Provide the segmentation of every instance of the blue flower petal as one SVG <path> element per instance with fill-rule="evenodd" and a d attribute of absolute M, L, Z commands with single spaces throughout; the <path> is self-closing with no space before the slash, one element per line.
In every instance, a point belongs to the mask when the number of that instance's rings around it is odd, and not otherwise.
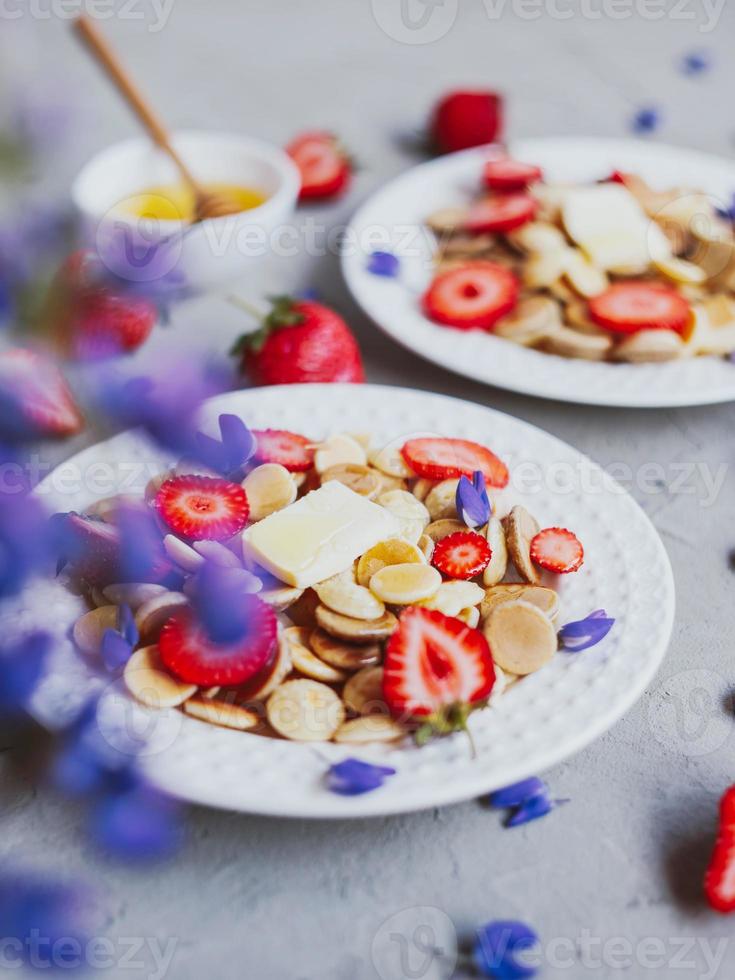
<path fill-rule="evenodd" d="M 207 466 L 225 476 L 237 475 L 254 454 L 256 447 L 256 439 L 240 417 L 230 414 L 220 414 L 219 421 L 221 439 L 217 440 L 201 432 L 196 432 L 197 455 Z"/>
<path fill-rule="evenodd" d="M 109 854 L 125 860 L 157 860 L 169 857 L 177 851 L 183 840 L 180 806 L 171 799 L 142 784 L 106 796 L 93 807 L 90 817 L 90 830 L 92 838 L 98 846 Z"/>
<path fill-rule="evenodd" d="M 107 629 L 103 635 L 101 646 L 101 657 L 105 666 L 110 673 L 115 673 L 124 667 L 132 655 L 134 647 L 118 630 Z"/>
<path fill-rule="evenodd" d="M 118 607 L 117 618 L 117 631 L 133 648 L 138 642 L 139 638 L 139 632 L 131 609 L 127 604 L 122 604 Z"/>
<path fill-rule="evenodd" d="M 547 790 L 543 792 L 532 796 L 520 804 L 511 815 L 506 822 L 506 827 L 516 827 L 540 818 L 548 814 L 554 807 L 554 802 L 549 798 Z"/>
<path fill-rule="evenodd" d="M 581 621 L 574 621 L 564 625 L 559 631 L 558 635 L 561 647 L 569 652 L 579 652 L 597 644 L 608 634 L 615 622 L 614 618 L 608 617 L 604 609 L 594 611 Z"/>
<path fill-rule="evenodd" d="M 703 74 L 712 68 L 712 59 L 711 52 L 707 51 L 692 51 L 684 55 L 681 59 L 679 64 L 679 68 L 682 73 L 687 76 L 695 76 Z"/>
<path fill-rule="evenodd" d="M 523 953 L 538 946 L 539 938 L 533 929 L 519 921 L 495 921 L 487 924 L 477 930 L 473 951 L 474 964 L 479 974 L 497 980 L 521 980 L 535 976 L 538 972 L 538 967 L 528 962 L 524 962 Z"/>
<path fill-rule="evenodd" d="M 368 257 L 367 266 L 367 271 L 374 275 L 387 278 L 396 278 L 400 273 L 400 259 L 392 253 L 387 251 L 375 251 Z"/>
<path fill-rule="evenodd" d="M 396 770 L 390 767 L 370 764 L 354 758 L 348 758 L 339 763 L 332 765 L 328 771 L 326 777 L 327 788 L 332 792 L 342 795 L 358 795 L 372 791 L 382 786 L 386 778 L 395 774 Z"/>
<path fill-rule="evenodd" d="M 487 523 L 492 512 L 483 475 L 479 470 L 473 474 L 472 482 L 464 475 L 459 478 L 456 492 L 455 503 L 457 512 L 461 520 L 470 528 L 482 527 Z"/>
<path fill-rule="evenodd" d="M 11 715 L 25 708 L 43 674 L 46 659 L 51 648 L 51 638 L 47 633 L 35 632 L 0 650 L 0 710 Z"/>
<path fill-rule="evenodd" d="M 631 127 L 634 132 L 641 135 L 653 132 L 660 126 L 661 120 L 661 115 L 659 110 L 654 107 L 645 107 L 638 110 L 633 117 L 631 121 Z"/>
<path fill-rule="evenodd" d="M 119 507 L 116 516 L 116 523 L 119 539 L 119 580 L 125 582 L 158 582 L 171 565 L 163 546 L 163 537 L 152 510 L 144 506 L 130 505 Z"/>
<path fill-rule="evenodd" d="M 491 806 L 501 808 L 518 806 L 531 797 L 548 791 L 547 784 L 537 777 L 531 777 L 520 782 L 496 791 L 490 794 L 489 801 Z"/>

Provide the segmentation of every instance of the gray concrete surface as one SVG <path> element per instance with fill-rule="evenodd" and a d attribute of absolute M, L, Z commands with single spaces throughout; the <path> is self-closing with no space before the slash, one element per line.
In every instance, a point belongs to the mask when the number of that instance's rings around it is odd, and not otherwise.
<path fill-rule="evenodd" d="M 191 813 L 189 845 L 172 865 L 141 872 L 101 863 L 86 847 L 77 809 L 57 800 L 31 778 L 6 775 L 0 794 L 1 858 L 88 876 L 100 889 L 103 932 L 116 940 L 119 955 L 109 977 L 159 976 L 150 949 L 123 961 L 126 936 L 175 943 L 166 975 L 175 980 L 376 980 L 448 976 L 439 963 L 425 963 L 414 927 L 428 921 L 466 938 L 477 924 L 493 918 L 521 918 L 537 928 L 544 946 L 544 978 L 729 978 L 735 971 L 733 924 L 702 906 L 701 875 L 711 846 L 718 795 L 733 777 L 731 576 L 727 554 L 733 543 L 732 407 L 666 411 L 616 411 L 547 403 L 494 390 L 454 377 L 400 350 L 362 319 L 346 294 L 335 257 L 299 255 L 246 284 L 247 293 L 315 286 L 350 318 L 364 347 L 370 380 L 450 393 L 498 408 L 543 426 L 609 466 L 625 462 L 633 468 L 632 492 L 652 517 L 672 558 L 678 592 L 676 627 L 668 659 L 650 689 L 624 720 L 591 747 L 546 775 L 556 795 L 572 801 L 543 821 L 509 832 L 496 814 L 475 803 L 407 816 L 344 824 L 291 822 L 200 810 Z M 308 125 L 330 126 L 343 136 L 363 165 L 354 189 L 344 201 L 317 214 L 331 225 L 343 221 L 369 192 L 416 161 L 407 144 L 435 97 L 453 84 L 488 84 L 506 91 L 511 135 L 623 134 L 638 105 L 660 105 L 664 122 L 655 139 L 732 154 L 735 126 L 729 109 L 735 74 L 730 54 L 735 8 L 729 4 L 711 31 L 712 9 L 698 0 L 520 4 L 463 0 L 453 25 L 432 43 L 415 43 L 417 31 L 391 38 L 398 3 L 372 5 L 366 0 L 208 0 L 175 0 L 166 24 L 155 33 L 145 21 L 118 16 L 106 28 L 172 123 L 238 130 L 279 142 Z M 128 115 L 71 43 L 59 18 L 40 19 L 51 3 L 37 0 L 36 13 L 2 24 L 3 68 L 15 79 L 56 78 L 85 105 L 89 120 L 47 181 L 63 191 L 75 169 L 95 150 L 134 129 Z M 221 353 L 238 331 L 238 315 L 216 298 L 189 304 L 155 340 L 154 353 L 186 340 Z M 713 53 L 713 70 L 699 79 L 683 79 L 674 66 L 684 52 L 703 49 Z M 713 500 L 706 483 L 720 471 L 725 480 Z M 456 3 L 446 0 L 434 16 L 450 18 Z M 149 0 L 138 0 L 128 11 L 152 13 Z"/>

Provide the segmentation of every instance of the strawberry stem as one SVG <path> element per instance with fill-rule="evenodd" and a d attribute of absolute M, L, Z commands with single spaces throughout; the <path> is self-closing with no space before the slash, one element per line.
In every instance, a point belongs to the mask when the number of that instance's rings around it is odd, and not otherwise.
<path fill-rule="evenodd" d="M 266 315 L 265 311 L 236 295 L 232 294 L 227 297 L 227 302 L 247 313 L 254 319 L 261 324 Z"/>

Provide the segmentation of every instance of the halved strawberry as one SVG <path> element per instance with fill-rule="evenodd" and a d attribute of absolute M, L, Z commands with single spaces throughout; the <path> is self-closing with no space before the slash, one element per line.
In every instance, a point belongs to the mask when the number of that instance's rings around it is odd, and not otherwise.
<path fill-rule="evenodd" d="M 421 718 L 425 723 L 416 736 L 422 740 L 435 734 L 446 734 L 466 727 L 467 717 L 474 708 L 484 703 L 492 691 L 496 676 L 490 649 L 483 634 L 458 620 L 436 611 L 418 607 L 410 607 L 400 615 L 398 627 L 387 644 L 384 665 L 383 696 L 391 712 L 398 717 Z"/>
<path fill-rule="evenodd" d="M 500 194 L 480 200 L 471 206 L 464 223 L 465 230 L 471 234 L 504 233 L 513 230 L 532 220 L 537 210 L 537 202 L 530 194 L 520 191 L 504 194 Z"/>
<path fill-rule="evenodd" d="M 160 488 L 155 499 L 155 506 L 160 516 L 173 533 L 185 538 L 200 540 L 222 540 L 230 538 L 245 526 L 249 515 L 249 508 L 246 493 L 240 485 L 223 479 L 192 475 L 184 475 L 167 480 Z"/>
<path fill-rule="evenodd" d="M 0 353 L 0 411 L 5 438 L 24 440 L 71 436 L 80 432 L 85 424 L 64 377 L 53 362 L 31 350 L 23 348 L 10 348 Z"/>
<path fill-rule="evenodd" d="M 304 133 L 297 137 L 286 147 L 286 151 L 296 164 L 301 174 L 301 183 L 300 199 L 313 199 L 333 197 L 343 192 L 350 182 L 352 167 L 350 158 L 333 134 L 321 131 Z"/>
<path fill-rule="evenodd" d="M 256 438 L 256 449 L 254 461 L 258 463 L 276 463 L 281 465 L 292 472 L 305 472 L 312 468 L 313 464 L 314 451 L 308 439 L 301 435 L 285 430 L 266 429 L 268 430 L 253 430 L 253 434 Z"/>
<path fill-rule="evenodd" d="M 158 646 L 163 664 L 177 677 L 186 682 L 203 686 L 228 686 L 241 684 L 257 674 L 267 665 L 276 641 L 277 623 L 273 609 L 254 595 L 243 595 L 242 602 L 247 606 L 249 627 L 246 636 L 236 643 L 224 645 L 214 643 L 189 609 L 182 610 L 166 622 L 159 637 Z"/>
<path fill-rule="evenodd" d="M 589 299 L 589 313 L 592 320 L 604 328 L 614 332 L 628 334 L 647 329 L 666 329 L 681 333 L 689 323 L 692 315 L 690 306 L 686 299 L 673 288 L 659 283 L 629 280 L 615 283 L 603 292 Z"/>
<path fill-rule="evenodd" d="M 485 537 L 473 531 L 458 531 L 444 537 L 437 543 L 432 556 L 432 563 L 438 570 L 451 579 L 470 579 L 481 573 L 488 564 L 492 556 L 492 552 Z"/>
<path fill-rule="evenodd" d="M 427 317 L 436 322 L 461 329 L 489 329 L 516 306 L 520 287 L 517 279 L 511 270 L 494 262 L 478 260 L 468 262 L 437 275 L 422 298 L 423 309 Z"/>
<path fill-rule="evenodd" d="M 582 544 L 572 532 L 566 529 L 554 527 L 541 530 L 532 540 L 530 546 L 530 555 L 533 562 L 546 570 L 559 574 L 570 573 L 579 569 L 584 559 L 584 552 Z"/>
<path fill-rule="evenodd" d="M 704 884 L 705 895 L 710 906 L 717 911 L 724 914 L 735 912 L 735 786 L 730 786 L 720 801 L 719 818 L 719 830 L 713 854 L 705 875 Z"/>
<path fill-rule="evenodd" d="M 401 455 L 408 466 L 417 475 L 424 478 L 437 481 L 459 477 L 465 475 L 471 479 L 475 471 L 481 471 L 488 486 L 502 488 L 507 485 L 509 478 L 508 470 L 505 464 L 487 448 L 470 440 L 436 437 L 414 438 L 406 442 L 401 449 Z"/>
<path fill-rule="evenodd" d="M 491 189 L 501 191 L 522 190 L 530 184 L 542 179 L 543 174 L 540 167 L 513 159 L 508 157 L 486 161 L 483 171 L 483 182 Z"/>

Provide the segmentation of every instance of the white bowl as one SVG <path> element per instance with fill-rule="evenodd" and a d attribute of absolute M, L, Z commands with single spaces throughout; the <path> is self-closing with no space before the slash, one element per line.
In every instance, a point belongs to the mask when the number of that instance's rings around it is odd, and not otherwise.
<path fill-rule="evenodd" d="M 267 197 L 262 205 L 244 212 L 191 225 L 183 221 L 149 220 L 125 214 L 117 207 L 123 199 L 152 187 L 181 182 L 170 159 L 145 138 L 132 139 L 113 145 L 90 160 L 77 177 L 72 188 L 72 200 L 81 217 L 81 229 L 85 244 L 96 247 L 103 261 L 115 275 L 156 293 L 198 293 L 231 283 L 248 272 L 271 251 L 273 239 L 294 211 L 300 185 L 298 169 L 283 150 L 264 142 L 232 134 L 188 131 L 174 134 L 173 143 L 198 180 L 226 182 L 257 188 Z"/>

